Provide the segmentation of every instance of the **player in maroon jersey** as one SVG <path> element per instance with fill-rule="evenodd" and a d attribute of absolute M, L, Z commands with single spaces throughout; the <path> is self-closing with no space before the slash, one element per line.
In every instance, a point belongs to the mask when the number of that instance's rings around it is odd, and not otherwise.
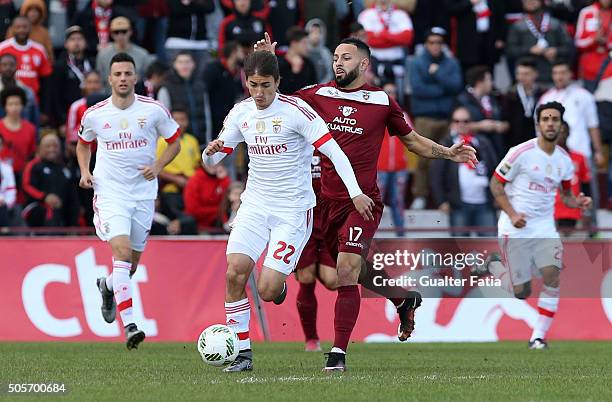
<path fill-rule="evenodd" d="M 333 68 L 336 78 L 332 82 L 305 88 L 294 94 L 307 102 L 326 122 L 334 138 L 348 157 L 363 192 L 376 202 L 373 211 L 374 219 L 366 220 L 358 214 L 331 163 L 324 157 L 322 163 L 320 209 L 323 225 L 323 232 L 329 251 L 336 260 L 338 294 L 335 306 L 335 340 L 324 371 L 344 371 L 347 346 L 359 313 L 360 299 L 358 284 L 361 276 L 363 286 L 371 285 L 367 279 L 373 273 L 363 267 L 371 241 L 377 229 L 382 215 L 383 205 L 376 182 L 377 162 L 386 128 L 391 135 L 396 135 L 409 150 L 423 157 L 449 159 L 459 163 L 467 162 L 475 166 L 477 162 L 475 150 L 461 142 L 449 148 L 440 145 L 416 133 L 405 120 L 400 106 L 381 89 L 367 84 L 366 75 L 370 61 L 370 48 L 358 39 L 351 38 L 342 40 L 335 50 Z M 399 340 L 406 340 L 410 335 L 414 326 L 414 311 L 420 304 L 420 294 L 414 293 L 409 298 L 389 298 L 397 308 L 400 319 L 398 334 Z M 256 50 L 274 51 L 275 46 L 266 33 L 265 38 L 254 46 Z"/>
<path fill-rule="evenodd" d="M 315 207 L 313 211 L 313 227 L 311 236 L 302 253 L 295 269 L 295 276 L 299 283 L 299 290 L 297 296 L 296 303 L 306 341 L 305 346 L 306 351 L 321 351 L 316 325 L 317 309 L 317 300 L 315 294 L 316 283 L 317 279 L 329 290 L 335 290 L 337 286 L 336 262 L 328 250 L 323 235 L 320 207 Z M 319 204 L 321 175 L 321 154 L 315 150 L 312 160 L 311 167 L 313 189 L 317 198 L 317 204 Z"/>

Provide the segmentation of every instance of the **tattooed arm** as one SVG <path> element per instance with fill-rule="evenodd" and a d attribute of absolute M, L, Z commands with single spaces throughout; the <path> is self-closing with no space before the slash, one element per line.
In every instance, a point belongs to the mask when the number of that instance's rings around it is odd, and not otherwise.
<path fill-rule="evenodd" d="M 408 135 L 403 136 L 399 136 L 400 141 L 405 145 L 407 149 L 416 154 L 423 157 L 437 159 L 448 159 L 457 162 L 466 162 L 470 164 L 474 167 L 478 162 L 476 158 L 476 153 L 475 149 L 462 143 L 458 143 L 449 148 L 438 144 L 431 140 L 421 135 L 412 130 Z"/>
<path fill-rule="evenodd" d="M 567 207 L 572 208 L 579 208 L 586 209 L 591 207 L 592 201 L 591 197 L 586 197 L 582 192 L 577 196 L 574 195 L 570 188 L 564 189 L 564 188 L 559 189 L 560 193 L 560 197 L 563 202 Z"/>

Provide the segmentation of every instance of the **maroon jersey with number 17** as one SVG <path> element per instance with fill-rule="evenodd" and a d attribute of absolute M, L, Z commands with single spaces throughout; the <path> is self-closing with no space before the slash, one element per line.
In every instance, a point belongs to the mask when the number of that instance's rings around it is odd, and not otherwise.
<path fill-rule="evenodd" d="M 308 103 L 325 121 L 333 137 L 350 160 L 357 180 L 364 194 L 375 200 L 381 200 L 376 181 L 378 159 L 386 127 L 390 135 L 407 135 L 414 129 L 406 122 L 401 107 L 381 89 L 367 84 L 357 89 L 351 90 L 340 89 L 334 81 L 305 88 L 293 94 Z M 322 156 L 321 193 L 323 197 L 338 200 L 350 200 L 348 192 L 329 159 Z"/>

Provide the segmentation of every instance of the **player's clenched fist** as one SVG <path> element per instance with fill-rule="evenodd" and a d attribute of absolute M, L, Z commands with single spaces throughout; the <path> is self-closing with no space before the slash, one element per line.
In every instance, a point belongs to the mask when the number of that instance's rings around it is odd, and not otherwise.
<path fill-rule="evenodd" d="M 357 210 L 364 219 L 364 220 L 369 221 L 374 220 L 373 213 L 372 215 L 372 210 L 374 206 L 374 201 L 364 194 L 362 194 L 357 196 L 352 199 L 355 206 Z"/>
<path fill-rule="evenodd" d="M 206 148 L 204 152 L 207 156 L 211 156 L 216 153 L 221 151 L 222 150 L 224 145 L 224 141 L 219 139 L 218 139 L 211 141 Z"/>
<path fill-rule="evenodd" d="M 94 178 L 92 174 L 88 172 L 84 173 L 82 173 L 79 183 L 80 188 L 88 189 L 93 188 L 94 180 Z"/>

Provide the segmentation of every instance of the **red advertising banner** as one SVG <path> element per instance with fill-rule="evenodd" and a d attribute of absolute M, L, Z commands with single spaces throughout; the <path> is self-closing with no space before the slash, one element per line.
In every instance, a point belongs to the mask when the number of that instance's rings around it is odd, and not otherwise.
<path fill-rule="evenodd" d="M 119 320 L 111 324 L 104 322 L 100 313 L 100 298 L 96 285 L 96 278 L 107 275 L 111 269 L 110 246 L 95 239 L 54 238 L 0 239 L 0 316 L 4 317 L 0 330 L 0 341 L 115 341 L 124 338 Z M 198 240 L 151 240 L 143 256 L 137 273 L 134 277 L 133 305 L 137 323 L 151 341 L 195 341 L 201 330 L 209 325 L 225 322 L 223 301 L 225 288 L 225 242 Z M 537 319 L 536 296 L 524 301 L 511 298 L 426 298 L 416 314 L 417 324 L 412 341 L 490 341 L 528 338 Z M 612 339 L 612 270 L 607 270 L 600 284 L 601 297 L 561 299 L 557 315 L 549 333 L 549 339 Z M 393 307 L 381 299 L 363 299 L 360 315 L 353 338 L 358 341 L 394 341 L 398 321 Z M 263 314 L 272 341 L 301 341 L 303 337 L 295 305 L 298 283 L 290 277 L 288 298 L 280 307 L 265 302 Z M 325 340 L 333 339 L 333 314 L 335 294 L 317 285 L 319 336 Z M 251 313 L 251 339 L 264 340 L 263 331 L 255 313 Z"/>

